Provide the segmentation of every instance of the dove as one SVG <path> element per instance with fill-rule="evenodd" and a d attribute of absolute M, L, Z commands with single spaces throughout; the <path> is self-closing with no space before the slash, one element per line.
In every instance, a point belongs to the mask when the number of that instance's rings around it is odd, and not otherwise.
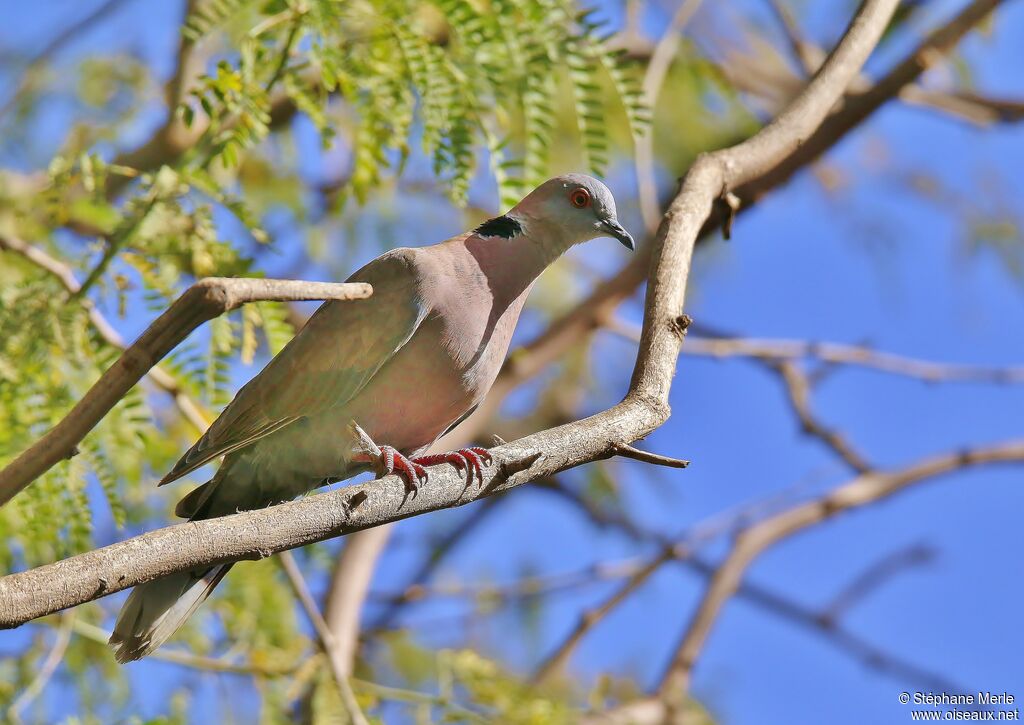
<path fill-rule="evenodd" d="M 420 455 L 473 412 L 496 379 L 526 299 L 539 274 L 573 245 L 607 235 L 633 251 L 634 240 L 617 219 L 614 197 L 602 182 L 585 175 L 568 174 L 545 181 L 505 214 L 486 221 L 472 231 L 431 246 L 390 250 L 367 264 L 347 280 L 372 284 L 373 295 L 364 301 L 326 301 L 299 332 L 236 396 L 199 440 L 160 482 L 161 486 L 222 458 L 214 477 L 185 496 L 177 505 L 175 515 L 196 521 L 281 503 L 324 485 L 371 470 L 379 475 L 400 474 L 410 495 L 429 481 L 425 467 L 446 462 L 480 481 L 490 458 L 485 449 L 473 447 L 438 455 Z M 231 563 L 172 575 L 136 586 L 121 609 L 109 641 L 120 663 L 145 657 L 170 637 L 209 595 L 230 569 Z M 380 449 L 377 456 L 368 452 L 358 428 Z"/>

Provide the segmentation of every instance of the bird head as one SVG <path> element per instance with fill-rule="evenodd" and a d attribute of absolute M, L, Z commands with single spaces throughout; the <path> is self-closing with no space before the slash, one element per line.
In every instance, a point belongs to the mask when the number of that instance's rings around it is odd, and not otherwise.
<path fill-rule="evenodd" d="M 631 251 L 635 249 L 634 239 L 617 219 L 615 202 L 610 190 L 600 181 L 584 174 L 567 174 L 549 179 L 531 192 L 506 215 L 522 222 L 536 236 L 542 236 L 567 247 L 599 237 L 609 236 L 616 239 Z"/>

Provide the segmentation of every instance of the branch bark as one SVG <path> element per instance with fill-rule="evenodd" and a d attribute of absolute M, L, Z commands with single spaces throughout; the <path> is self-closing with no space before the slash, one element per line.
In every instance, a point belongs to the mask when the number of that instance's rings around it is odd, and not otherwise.
<path fill-rule="evenodd" d="M 35 479 L 61 460 L 72 457 L 79 442 L 127 392 L 178 344 L 203 323 L 249 302 L 268 300 L 292 301 L 305 300 L 363 300 L 372 294 L 372 288 L 366 284 L 322 283 L 285 280 L 227 278 L 206 278 L 195 283 L 160 316 L 141 335 L 98 380 L 75 407 L 51 430 L 0 472 L 0 506 L 5 504 Z"/>
<path fill-rule="evenodd" d="M 652 249 L 652 264 L 639 353 L 627 396 L 618 405 L 583 420 L 544 431 L 492 450 L 495 464 L 486 473 L 483 490 L 472 490 L 450 466 L 432 468 L 433 482 L 412 499 L 406 498 L 404 485 L 397 475 L 257 511 L 173 526 L 42 567 L 0 579 L 0 626 L 11 627 L 37 617 L 172 573 L 228 561 L 261 556 L 503 492 L 528 481 L 607 456 L 613 445 L 631 443 L 659 427 L 670 416 L 668 397 L 683 336 L 680 320 L 694 245 L 716 202 L 725 192 L 756 179 L 791 156 L 823 121 L 880 39 L 898 0 L 865 0 L 838 46 L 790 107 L 757 134 L 739 145 L 698 157 L 684 179 L 659 228 Z"/>

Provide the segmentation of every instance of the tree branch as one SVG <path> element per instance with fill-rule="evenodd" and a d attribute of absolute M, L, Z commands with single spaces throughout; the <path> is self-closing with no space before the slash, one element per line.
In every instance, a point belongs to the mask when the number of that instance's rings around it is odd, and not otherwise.
<path fill-rule="evenodd" d="M 733 147 L 698 157 L 684 179 L 659 228 L 652 249 L 652 263 L 639 353 L 627 396 L 618 405 L 583 420 L 544 431 L 493 449 L 494 464 L 483 478 L 484 490 L 472 490 L 450 465 L 432 468 L 433 484 L 422 488 L 416 497 L 408 500 L 404 485 L 397 475 L 257 511 L 173 526 L 39 568 L 0 579 L 0 626 L 12 627 L 36 617 L 175 572 L 277 552 L 425 512 L 463 504 L 602 457 L 613 443 L 631 443 L 659 427 L 669 416 L 668 396 L 683 337 L 678 319 L 683 306 L 693 248 L 700 232 L 722 192 L 756 179 L 794 153 L 826 117 L 879 40 L 897 4 L 896 0 L 866 0 L 839 44 L 804 91 L 785 112 L 751 138 Z"/>
<path fill-rule="evenodd" d="M 1005 384 L 1024 383 L 1024 367 L 1005 367 L 934 362 L 873 349 L 869 346 L 804 340 L 745 338 L 732 337 L 726 338 L 701 337 L 690 335 L 684 350 L 685 354 L 720 358 L 733 357 L 752 357 L 770 361 L 813 359 L 829 364 L 858 366 L 892 374 L 920 379 L 926 382 L 971 382 Z"/>
<path fill-rule="evenodd" d="M 810 401 L 811 385 L 807 375 L 792 361 L 785 361 L 772 366 L 780 375 L 786 388 L 791 408 L 799 421 L 803 432 L 820 440 L 837 456 L 855 472 L 866 473 L 873 468 L 869 463 L 840 432 L 823 424 L 813 412 Z"/>
<path fill-rule="evenodd" d="M 23 95 L 30 82 L 32 72 L 55 54 L 59 52 L 70 42 L 99 22 L 107 18 L 110 14 L 119 10 L 126 0 L 105 0 L 85 16 L 65 28 L 31 58 L 22 71 L 22 76 L 11 96 L 0 105 L 0 118 L 14 107 Z"/>
<path fill-rule="evenodd" d="M 334 679 L 338 688 L 341 701 L 353 725 L 369 725 L 359 707 L 349 681 L 351 666 L 350 661 L 346 661 L 345 656 L 320 612 L 310 592 L 302 574 L 290 551 L 282 551 L 278 559 L 299 602 L 314 628 L 318 642 L 328 661 Z"/>
<path fill-rule="evenodd" d="M 899 376 L 915 378 L 927 383 L 966 382 L 1002 384 L 1024 384 L 1024 366 L 977 365 L 937 362 L 878 350 L 870 346 L 822 341 L 779 338 L 742 337 L 711 332 L 701 325 L 701 335 L 688 334 L 687 342 L 682 351 L 684 355 L 722 359 L 734 357 L 751 358 L 772 363 L 791 361 L 814 360 L 824 364 L 857 366 Z M 631 342 L 640 342 L 640 328 L 619 319 L 610 317 L 603 325 L 607 330 Z"/>
<path fill-rule="evenodd" d="M 974 0 L 949 21 L 934 31 L 889 72 L 867 90 L 845 97 L 841 110 L 833 114 L 815 130 L 804 138 L 803 143 L 789 156 L 771 168 L 733 189 L 740 198 L 744 207 L 764 193 L 788 179 L 798 170 L 820 156 L 838 140 L 891 99 L 899 95 L 901 90 L 915 81 L 940 58 L 947 53 L 972 29 L 992 12 L 1003 0 Z"/>
<path fill-rule="evenodd" d="M 20 723 L 20 713 L 28 707 L 34 699 L 40 695 L 64 658 L 68 646 L 70 642 L 75 618 L 75 612 L 61 614 L 60 622 L 53 645 L 41 664 L 35 677 L 13 702 L 7 712 L 9 719 L 15 723 Z"/>
<path fill-rule="evenodd" d="M 844 653 L 879 671 L 890 673 L 901 682 L 916 682 L 922 688 L 929 688 L 934 691 L 964 692 L 970 689 L 886 651 L 853 632 L 842 627 L 831 606 L 822 611 L 817 611 L 769 588 L 743 580 L 734 593 L 738 598 L 790 623 L 810 630 Z M 675 561 L 703 579 L 711 580 L 718 568 L 696 550 L 697 543 L 734 530 L 738 524 L 764 512 L 764 501 L 752 506 L 745 506 L 725 516 L 718 516 L 692 529 L 675 545 Z M 599 526 L 613 526 L 635 541 L 655 544 L 663 550 L 671 540 L 655 533 L 642 530 L 619 510 L 612 512 L 602 511 L 574 492 L 561 488 L 548 488 L 576 504 L 592 522 Z M 628 703 L 593 718 L 593 722 L 622 722 L 637 725 L 650 722 L 660 725 L 664 722 L 665 702 L 655 697 Z M 634 559 L 617 566 L 606 567 L 591 574 L 591 580 L 599 576 L 631 576 L 647 564 L 643 561 Z M 638 711 L 659 716 L 649 718 L 635 717 Z M 595 617 L 590 623 L 591 629 L 601 620 Z M 575 583 L 568 577 L 563 577 L 570 584 Z"/>
<path fill-rule="evenodd" d="M 873 503 L 899 492 L 916 483 L 966 468 L 980 465 L 1024 461 L 1024 441 L 1010 441 L 1003 444 L 937 456 L 899 470 L 890 472 L 872 472 L 860 475 L 821 498 L 795 506 L 765 519 L 741 532 L 725 560 L 715 573 L 676 650 L 674 657 L 661 682 L 658 693 L 664 698 L 677 701 L 688 691 L 691 671 L 708 636 L 723 607 L 740 585 L 747 570 L 758 556 L 779 541 L 846 511 Z"/>
<path fill-rule="evenodd" d="M 533 685 L 542 685 L 547 683 L 562 670 L 577 646 L 588 632 L 622 602 L 637 590 L 655 573 L 664 565 L 677 557 L 676 547 L 668 544 L 657 556 L 634 572 L 629 577 L 622 585 L 596 607 L 582 612 L 575 627 L 556 649 L 539 665 L 532 678 Z"/>
<path fill-rule="evenodd" d="M 142 334 L 98 380 L 75 407 L 51 430 L 0 472 L 0 506 L 6 503 L 36 478 L 60 461 L 73 455 L 77 444 L 129 390 L 178 344 L 203 323 L 249 302 L 265 300 L 355 300 L 368 298 L 373 293 L 369 284 L 320 283 L 283 280 L 228 278 L 206 278 L 195 283 L 156 320 Z"/>

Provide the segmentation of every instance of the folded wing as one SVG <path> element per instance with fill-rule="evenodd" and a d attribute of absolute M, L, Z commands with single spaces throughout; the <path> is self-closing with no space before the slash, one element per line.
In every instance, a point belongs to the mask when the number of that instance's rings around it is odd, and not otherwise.
<path fill-rule="evenodd" d="M 397 249 L 374 260 L 351 276 L 348 281 L 370 283 L 373 288 L 372 297 L 359 301 L 329 301 L 322 305 L 290 343 L 255 377 L 245 385 L 209 429 L 161 481 L 159 486 L 171 482 L 223 455 L 239 450 L 301 418 L 347 403 L 412 336 L 428 312 L 422 300 L 414 249 Z"/>

